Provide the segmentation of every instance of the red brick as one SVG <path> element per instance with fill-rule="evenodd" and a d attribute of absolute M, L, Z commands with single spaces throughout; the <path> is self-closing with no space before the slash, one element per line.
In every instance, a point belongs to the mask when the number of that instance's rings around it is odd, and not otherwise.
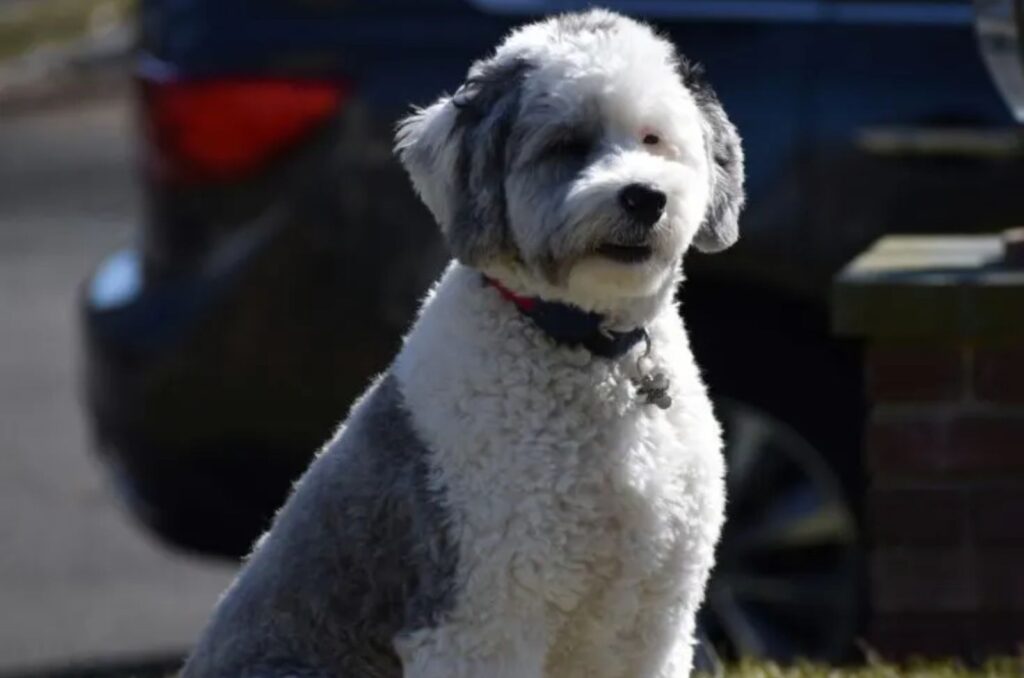
<path fill-rule="evenodd" d="M 942 465 L 942 459 L 933 457 L 939 449 L 944 446 L 947 435 L 945 420 L 938 416 L 928 417 L 883 417 L 876 414 L 871 417 L 867 428 L 866 439 L 869 474 L 881 474 L 905 472 L 932 472 Z"/>
<path fill-rule="evenodd" d="M 949 461 L 956 468 L 967 470 L 1013 471 L 1024 472 L 1024 409 L 1013 413 L 986 415 L 966 415 L 955 418 L 952 423 L 949 442 Z"/>
<path fill-rule="evenodd" d="M 1017 485 L 979 486 L 972 490 L 970 502 L 970 528 L 973 540 L 980 546 L 1024 546 L 1024 483 Z"/>
<path fill-rule="evenodd" d="M 1015 657 L 1024 657 L 1024 614 L 1016 613 L 989 613 L 975 616 L 972 624 L 974 628 L 973 655 L 978 658 L 986 658 L 994 656 Z M 1017 664 L 1018 674 L 1004 674 L 1007 675 L 1024 675 L 1024 664 Z M 1020 663 L 1023 659 L 1018 659 Z"/>
<path fill-rule="evenodd" d="M 897 662 L 906 662 L 916 657 L 943 659 L 957 657 L 969 662 L 981 662 L 993 656 L 1019 656 L 1024 643 L 1024 615 L 1012 613 L 940 613 L 920 615 L 876 615 L 869 621 L 867 645 L 884 659 Z"/>
<path fill-rule="evenodd" d="M 904 662 L 915 657 L 942 658 L 970 656 L 973 651 L 973 618 L 970 614 L 946 613 L 931 614 L 888 614 L 874 615 L 868 625 L 868 646 L 887 661 Z"/>
<path fill-rule="evenodd" d="M 875 414 L 869 423 L 867 437 L 869 472 L 881 475 L 930 474 L 956 472 L 1024 472 L 1024 410 L 999 414 L 966 414 L 951 408 L 934 408 L 931 412 L 904 415 L 891 413 Z"/>
<path fill-rule="evenodd" d="M 870 346 L 867 353 L 866 370 L 868 391 L 874 401 L 916 401 L 921 402 L 959 400 L 967 396 L 967 362 L 965 358 L 965 349 L 955 345 L 943 345 L 884 343 Z"/>
<path fill-rule="evenodd" d="M 974 573 L 972 555 L 968 549 L 890 548 L 875 549 L 870 555 L 870 577 L 872 609 L 879 613 L 970 612 L 978 609 L 979 599 Z"/>
<path fill-rule="evenodd" d="M 903 546 L 948 547 L 960 546 L 966 543 L 969 513 L 968 508 L 968 496 L 965 490 L 948 486 L 934 487 L 901 487 L 871 488 L 867 498 L 867 519 L 868 538 L 874 546 Z"/>
<path fill-rule="evenodd" d="M 975 553 L 975 566 L 977 574 L 979 597 L 982 609 L 989 611 L 1006 611 L 1024 613 L 1024 548 L 1016 549 L 984 550 Z"/>
<path fill-rule="evenodd" d="M 974 394 L 979 400 L 1001 403 L 1024 403 L 1024 345 L 998 347 L 979 347 L 974 351 L 973 370 Z"/>

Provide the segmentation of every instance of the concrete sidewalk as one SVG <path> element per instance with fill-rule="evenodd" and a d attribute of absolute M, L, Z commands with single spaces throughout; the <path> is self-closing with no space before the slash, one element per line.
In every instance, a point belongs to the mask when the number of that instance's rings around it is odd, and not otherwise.
<path fill-rule="evenodd" d="M 130 240 L 139 212 L 130 139 L 132 124 L 127 100 L 118 99 L 0 117 L 0 671 L 102 658 L 128 657 L 180 651 L 192 641 L 235 568 L 172 553 L 151 541 L 118 507 L 95 458 L 90 453 L 77 395 L 75 297 L 81 280 L 107 251 Z"/>

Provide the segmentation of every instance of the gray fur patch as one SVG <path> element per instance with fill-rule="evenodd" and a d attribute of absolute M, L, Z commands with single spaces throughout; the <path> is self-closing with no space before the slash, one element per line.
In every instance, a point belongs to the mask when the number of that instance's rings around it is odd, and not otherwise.
<path fill-rule="evenodd" d="M 700 70 L 692 67 L 684 62 L 682 68 L 684 81 L 693 93 L 710 133 L 707 143 L 712 172 L 711 198 L 705 219 L 695 236 L 693 243 L 702 252 L 711 253 L 723 250 L 734 244 L 739 236 L 739 217 L 745 202 L 744 177 L 744 157 L 740 137 L 711 87 L 700 79 Z"/>
<path fill-rule="evenodd" d="M 504 253 L 516 255 L 508 223 L 504 180 L 508 167 L 509 139 L 520 104 L 521 84 L 530 66 L 523 60 L 514 60 L 509 62 L 479 62 L 472 67 L 470 76 L 453 98 L 453 103 L 459 110 L 452 133 L 459 136 L 459 151 L 455 185 L 462 189 L 452 198 L 455 202 L 452 220 L 447 236 L 450 247 L 457 258 L 467 265 L 478 266 L 489 259 Z"/>
<path fill-rule="evenodd" d="M 443 496 L 430 485 L 429 451 L 413 430 L 395 377 L 386 374 L 371 390 L 342 433 L 308 470 L 275 520 L 274 527 L 257 546 L 241 574 L 225 596 L 184 671 L 183 678 L 220 678 L 252 676 L 330 676 L 337 678 L 401 678 L 402 668 L 392 643 L 399 634 L 437 626 L 454 603 L 457 548 L 451 536 Z"/>

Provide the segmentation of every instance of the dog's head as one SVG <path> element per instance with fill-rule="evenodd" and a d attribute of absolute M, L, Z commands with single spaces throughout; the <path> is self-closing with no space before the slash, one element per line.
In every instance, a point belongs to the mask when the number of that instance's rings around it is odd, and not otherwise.
<path fill-rule="evenodd" d="M 609 12 L 597 10 L 556 17 L 515 30 L 490 57 L 474 63 L 459 91 L 406 118 L 398 128 L 397 150 L 418 192 L 439 223 L 456 258 L 468 265 L 500 275 L 514 269 L 518 280 L 578 303 L 603 297 L 633 298 L 653 293 L 672 279 L 684 251 L 691 243 L 706 253 L 725 249 L 738 238 L 738 216 L 744 201 L 743 158 L 739 136 L 712 92 L 668 42 L 645 25 Z"/>

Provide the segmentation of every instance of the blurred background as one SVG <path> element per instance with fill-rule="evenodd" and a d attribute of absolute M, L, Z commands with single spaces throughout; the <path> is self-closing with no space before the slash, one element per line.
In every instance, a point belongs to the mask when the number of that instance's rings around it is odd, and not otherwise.
<path fill-rule="evenodd" d="M 129 661 L 180 652 L 189 643 L 233 571 L 233 565 L 183 555 L 161 546 L 123 510 L 97 457 L 90 452 L 90 437 L 82 406 L 82 351 L 74 301 L 84 279 L 106 253 L 135 241 L 142 214 L 135 149 L 136 137 L 122 33 L 130 29 L 108 4 L 68 2 L 5 2 L 0 3 L 0 237 L 0 543 L 0 675 L 94 661 Z"/>
<path fill-rule="evenodd" d="M 0 0 L 0 613 L 0 675 L 96 675 L 89 666 L 121 666 L 123 676 L 166 669 L 188 648 L 247 548 L 371 376 L 388 364 L 423 292 L 447 260 L 434 226 L 390 152 L 394 121 L 410 108 L 458 87 L 469 63 L 489 50 L 512 25 L 546 13 L 587 6 L 565 0 Z M 993 614 L 1002 635 L 984 633 L 977 590 L 931 609 L 912 591 L 914 575 L 953 554 L 980 563 L 971 541 L 918 540 L 921 530 L 958 535 L 960 515 L 941 511 L 989 490 L 978 478 L 998 477 L 1000 498 L 990 514 L 1024 516 L 1020 454 L 1024 423 L 1014 389 L 993 410 L 957 380 L 979 354 L 975 329 L 932 341 L 927 330 L 899 324 L 933 307 L 936 326 L 953 326 L 946 299 L 897 296 L 927 274 L 925 287 L 958 290 L 997 269 L 1004 288 L 1017 284 L 999 233 L 1024 221 L 1024 143 L 998 90 L 1017 87 L 1012 74 L 993 80 L 979 47 L 973 6 L 961 0 L 624 0 L 601 4 L 655 22 L 707 75 L 746 141 L 749 200 L 739 245 L 723 255 L 689 257 L 681 299 L 697 355 L 726 428 L 731 511 L 702 619 L 704 634 L 721 655 L 848 662 L 863 658 L 866 646 L 904 654 L 936 652 L 972 659 L 1012 651 L 1024 637 L 1024 542 L 1010 529 L 993 550 L 1009 592 Z M 943 456 L 940 472 L 875 464 L 878 449 L 947 449 L 945 433 L 891 435 L 892 413 L 925 414 L 945 432 L 959 406 L 999 418 L 1000 433 L 950 444 L 971 460 L 995 450 L 1000 463 L 968 470 L 972 485 L 960 488 L 946 473 L 964 471 Z M 1015 64 L 1014 2 L 990 4 L 1012 21 L 991 24 L 992 48 Z M 1001 331 L 995 374 L 1023 374 L 1016 335 Z M 948 578 L 924 579 L 928 587 L 976 586 L 987 570 L 953 564 Z M 843 267 L 883 236 L 920 236 L 859 266 Z M 995 315 L 1024 318 L 1024 298 L 1016 292 Z M 890 515 L 916 511 L 923 517 L 894 532 Z M 883 292 L 868 302 L 848 290 L 875 289 L 882 274 Z M 897 297 L 909 304 L 875 312 Z"/>

